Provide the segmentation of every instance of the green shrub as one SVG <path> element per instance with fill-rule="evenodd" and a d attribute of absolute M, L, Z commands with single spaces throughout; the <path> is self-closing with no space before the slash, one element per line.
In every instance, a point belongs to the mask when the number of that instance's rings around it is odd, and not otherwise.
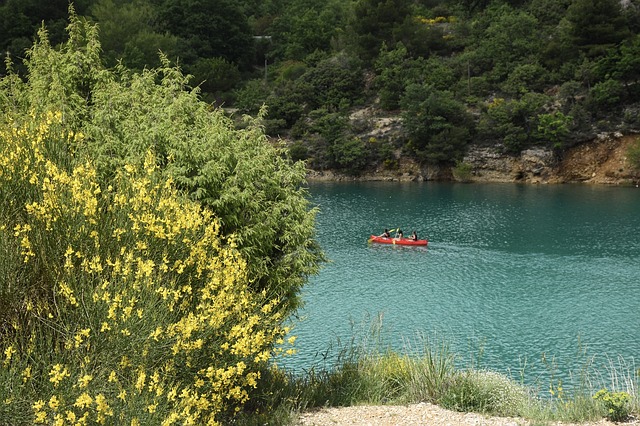
<path fill-rule="evenodd" d="M 469 411 L 506 416 L 517 416 L 530 397 L 527 388 L 517 384 L 505 376 L 494 372 L 472 370 L 457 373 L 440 401 L 444 407 L 458 411 Z"/>
<path fill-rule="evenodd" d="M 340 54 L 318 62 L 316 66 L 308 69 L 300 78 L 301 82 L 306 87 L 303 91 L 303 102 L 308 104 L 310 109 L 324 108 L 330 111 L 337 111 L 342 108 L 354 105 L 362 96 L 364 81 L 360 63 L 356 58 L 344 54 Z"/>
<path fill-rule="evenodd" d="M 550 143 L 556 149 L 560 149 L 564 147 L 566 139 L 568 138 L 570 125 L 573 120 L 573 117 L 564 115 L 561 111 L 556 111 L 552 113 L 538 114 L 538 131 L 543 141 Z"/>
<path fill-rule="evenodd" d="M 194 83 L 200 86 L 203 91 L 212 94 L 216 94 L 222 92 L 227 92 L 233 89 L 240 81 L 241 76 L 237 65 L 229 62 L 225 58 L 218 57 L 216 58 L 204 58 L 200 59 L 190 68 L 194 76 Z"/>
<path fill-rule="evenodd" d="M 401 101 L 401 105 L 404 110 L 402 116 L 404 125 L 409 137 L 407 147 L 419 160 L 432 163 L 453 163 L 462 158 L 465 149 L 470 140 L 473 127 L 472 119 L 462 103 L 456 100 L 451 92 L 436 89 L 431 85 L 411 84 L 407 89 Z"/>
<path fill-rule="evenodd" d="M 455 167 L 452 170 L 453 175 L 456 180 L 460 182 L 468 182 L 472 180 L 473 166 L 470 164 L 462 161 L 457 163 Z"/>
<path fill-rule="evenodd" d="M 68 167 L 48 154 L 59 147 L 83 144 L 85 135 L 71 131 L 63 122 L 63 113 L 55 111 L 23 121 L 18 118 L 0 129 L 0 162 L 3 166 L 0 184 L 2 199 L 0 242 L 2 253 L 0 292 L 2 334 L 0 351 L 4 356 L 0 369 L 0 419 L 8 424 L 29 423 L 58 423 L 63 419 L 100 424 L 159 424 L 163 422 L 212 422 L 242 406 L 271 356 L 277 341 L 281 341 L 286 333 L 278 307 L 280 300 L 250 291 L 247 265 L 233 240 L 226 241 L 220 234 L 220 221 L 199 204 L 182 196 L 161 173 L 155 156 L 148 154 L 143 164 L 122 166 L 108 182 L 103 181 L 90 160 Z"/>
<path fill-rule="evenodd" d="M 589 100 L 596 110 L 606 112 L 612 108 L 616 108 L 620 105 L 623 95 L 623 87 L 620 81 L 609 79 L 602 82 L 596 83 L 591 89 L 589 93 Z"/>
<path fill-rule="evenodd" d="M 607 411 L 607 416 L 611 421 L 617 422 L 625 420 L 630 415 L 630 408 L 629 404 L 630 400 L 630 395 L 626 392 L 610 392 L 605 388 L 598 391 L 593 397 L 596 401 L 601 401 Z"/>
<path fill-rule="evenodd" d="M 60 423 L 64 420 L 108 424 L 212 423 L 231 416 L 245 403 L 270 358 L 280 350 L 287 328 L 282 324 L 299 303 L 298 292 L 308 274 L 316 271 L 322 256 L 313 238 L 313 214 L 303 189 L 305 165 L 288 162 L 284 148 L 269 143 L 257 119 L 239 131 L 224 113 L 199 100 L 198 90 L 187 90 L 188 79 L 162 56 L 163 68 L 133 73 L 120 66 L 115 71 L 102 69 L 96 27 L 72 14 L 68 42 L 54 50 L 44 29 L 27 56 L 28 77 L 24 80 L 10 72 L 0 84 L 0 217 L 0 424 Z"/>
<path fill-rule="evenodd" d="M 635 170 L 640 170 L 640 138 L 636 138 L 636 140 L 630 144 L 627 152 L 627 156 L 632 166 Z"/>
<path fill-rule="evenodd" d="M 264 79 L 254 79 L 246 82 L 244 86 L 235 92 L 235 102 L 234 106 L 239 109 L 242 113 L 251 114 L 257 114 L 267 101 L 270 94 L 270 90 Z"/>

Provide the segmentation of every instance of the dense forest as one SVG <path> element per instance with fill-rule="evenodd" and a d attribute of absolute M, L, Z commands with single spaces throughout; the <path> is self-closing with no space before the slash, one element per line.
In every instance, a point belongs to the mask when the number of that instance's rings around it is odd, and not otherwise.
<path fill-rule="evenodd" d="M 212 104 L 261 118 L 269 136 L 288 138 L 293 159 L 306 159 L 313 169 L 340 169 L 356 173 L 380 163 L 392 168 L 398 152 L 422 163 L 453 164 L 461 159 L 469 143 L 501 143 L 505 151 L 515 153 L 532 146 L 548 146 L 559 152 L 600 132 L 636 130 L 640 128 L 640 0 L 111 0 L 76 0 L 73 5 L 80 16 L 98 24 L 105 67 L 114 68 L 121 64 L 136 71 L 161 65 L 159 50 L 193 77 L 190 84 L 199 87 L 203 98 Z M 7 0 L 0 8 L 0 49 L 11 57 L 20 74 L 20 59 L 44 22 L 52 44 L 65 42 L 68 0 Z M 402 118 L 403 135 L 392 139 L 363 138 L 359 122 L 348 119 L 354 110 L 368 105 Z"/>

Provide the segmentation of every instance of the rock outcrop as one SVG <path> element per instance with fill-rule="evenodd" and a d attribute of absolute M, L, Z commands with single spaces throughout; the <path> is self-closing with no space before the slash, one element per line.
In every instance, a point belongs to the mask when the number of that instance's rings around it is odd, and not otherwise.
<path fill-rule="evenodd" d="M 549 148 L 537 147 L 525 150 L 516 155 L 506 153 L 502 145 L 496 144 L 492 146 L 471 144 L 463 160 L 470 170 L 470 175 L 464 179 L 470 182 L 516 182 L 536 184 L 571 183 L 581 182 L 599 184 L 640 185 L 640 171 L 634 169 L 627 158 L 628 147 L 640 138 L 638 134 L 624 135 L 618 132 L 601 134 L 592 140 L 577 144 L 559 155 Z M 393 170 L 382 167 L 354 176 L 332 171 L 309 171 L 309 180 L 373 180 L 396 181 L 444 181 L 455 180 L 453 171 L 450 167 L 432 166 L 422 166 L 411 160 L 402 156 L 398 149 Z M 404 137 L 401 119 L 397 116 L 383 116 L 375 108 L 369 107 L 354 112 L 350 117 L 353 127 L 360 129 L 359 137 L 366 140 L 385 140 L 396 146 L 400 146 Z"/>

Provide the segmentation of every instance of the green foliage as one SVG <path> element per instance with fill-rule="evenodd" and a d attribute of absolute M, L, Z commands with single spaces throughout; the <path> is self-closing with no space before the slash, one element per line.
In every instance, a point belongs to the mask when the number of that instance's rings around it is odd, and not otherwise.
<path fill-rule="evenodd" d="M 604 388 L 598 391 L 593 397 L 594 399 L 602 402 L 608 412 L 607 417 L 611 420 L 615 422 L 623 421 L 628 418 L 630 412 L 629 408 L 630 396 L 627 392 L 610 392 Z"/>
<path fill-rule="evenodd" d="M 128 69 L 164 68 L 160 52 L 195 77 L 189 84 L 199 87 L 203 99 L 255 115 L 266 105 L 268 113 L 261 120 L 268 135 L 299 139 L 306 134 L 311 112 L 319 109 L 346 114 L 348 110 L 379 98 L 380 108 L 404 114 L 401 100 L 410 84 L 432 86 L 436 91 L 451 92 L 450 98 L 471 113 L 472 124 L 452 125 L 449 138 L 437 131 L 432 141 L 416 141 L 412 134 L 404 154 L 420 161 L 440 161 L 432 157 L 452 158 L 452 140 L 470 140 L 467 131 L 477 126 L 482 140 L 505 141 L 508 150 L 514 152 L 553 136 L 542 134 L 547 125 L 538 126 L 538 115 L 559 112 L 574 119 L 562 144 L 566 146 L 591 135 L 605 125 L 632 130 L 639 128 L 633 104 L 640 95 L 638 68 L 640 15 L 635 0 L 629 3 L 612 0 L 409 1 L 403 0 L 312 1 L 200 0 L 81 0 L 75 4 L 91 20 L 99 22 L 102 59 L 108 67 L 116 67 L 120 60 Z M 52 45 L 60 44 L 66 37 L 60 0 L 8 0 L 0 6 L 0 49 L 18 59 L 45 18 Z M 324 143 L 314 134 L 307 143 L 310 156 L 319 160 L 317 149 Z M 543 110 L 534 108 L 522 99 L 549 96 Z M 503 111 L 482 108 L 495 97 L 505 99 Z M 377 160 L 376 145 L 362 144 L 371 164 Z M 20 63 L 10 65 L 23 77 L 28 70 Z M 348 137 L 351 148 L 352 153 L 361 149 L 355 139 Z"/>
<path fill-rule="evenodd" d="M 222 57 L 231 62 L 235 63 L 242 69 L 247 69 L 253 62 L 253 35 L 247 17 L 239 6 L 238 2 L 227 0 L 165 0 L 160 3 L 158 13 L 160 22 L 159 26 L 161 30 L 167 31 L 181 39 L 181 58 L 187 64 L 193 64 L 200 58 Z"/>
<path fill-rule="evenodd" d="M 404 22 L 410 11 L 410 1 L 406 0 L 359 0 L 355 3 L 353 19 L 351 23 L 351 28 L 355 35 L 355 42 L 361 57 L 367 62 L 372 61 L 378 54 L 381 47 L 385 44 L 390 48 L 394 48 L 397 41 L 399 41 L 395 36 L 395 29 Z"/>
<path fill-rule="evenodd" d="M 333 50 L 332 43 L 338 42 L 343 35 L 347 17 L 349 16 L 348 4 L 338 0 L 322 2 L 307 0 L 296 0 L 289 3 L 273 21 L 266 31 L 273 37 L 274 46 L 270 54 L 275 58 L 282 60 L 302 60 L 308 55 L 316 51 L 329 51 Z"/>
<path fill-rule="evenodd" d="M 253 288 L 257 292 L 265 290 L 270 298 L 279 298 L 284 312 L 289 313 L 299 305 L 298 292 L 308 275 L 315 272 L 322 257 L 313 238 L 314 211 L 310 210 L 304 189 L 305 169 L 303 164 L 291 164 L 285 157 L 283 149 L 268 142 L 257 120 L 249 122 L 246 129 L 237 130 L 221 110 L 212 109 L 198 98 L 198 90 L 186 91 L 187 78 L 176 68 L 171 68 L 166 60 L 164 68 L 147 70 L 137 75 L 121 67 L 112 72 L 101 69 L 96 30 L 72 16 L 73 23 L 70 27 L 71 40 L 58 52 L 49 45 L 43 32 L 41 41 L 34 45 L 27 65 L 30 72 L 28 83 L 14 95 L 2 98 L 24 111 L 54 109 L 63 111 L 72 129 L 83 130 L 87 140 L 78 150 L 78 155 L 85 155 L 95 160 L 101 179 L 107 179 L 126 163 L 139 163 L 150 149 L 155 153 L 163 167 L 163 173 L 174 180 L 180 189 L 212 211 L 220 219 L 223 235 L 236 235 L 240 252 L 249 261 Z"/>
<path fill-rule="evenodd" d="M 547 141 L 552 144 L 555 149 L 562 149 L 564 144 L 569 133 L 569 125 L 573 119 L 571 116 L 567 116 L 557 110 L 556 112 L 549 114 L 547 113 L 538 115 L 538 131 L 542 140 Z"/>
<path fill-rule="evenodd" d="M 163 57 L 163 68 L 134 73 L 120 66 L 114 72 L 101 67 L 97 29 L 70 11 L 69 40 L 57 50 L 50 45 L 44 28 L 29 53 L 26 81 L 11 73 L 0 80 L 0 213 L 0 354 L 0 422 L 10 424 L 58 423 L 64 419 L 100 424 L 210 423 L 232 417 L 248 398 L 268 360 L 277 352 L 287 331 L 282 322 L 298 307 L 299 289 L 323 258 L 314 239 L 314 216 L 304 190 L 305 165 L 288 162 L 285 150 L 268 142 L 257 120 L 250 120 L 245 129 L 239 131 L 222 112 L 201 101 L 196 90 L 187 91 L 187 78 Z"/>
<path fill-rule="evenodd" d="M 155 26 L 158 16 L 157 10 L 148 0 L 137 0 L 133 2 L 120 0 L 97 0 L 92 5 L 90 10 L 92 15 L 100 26 L 100 41 L 102 46 L 104 60 L 108 66 L 114 66 L 120 61 L 128 67 L 139 70 L 152 66 L 157 66 L 161 65 L 158 52 L 161 51 L 171 58 L 177 57 L 178 38 L 174 35 L 158 32 Z"/>
<path fill-rule="evenodd" d="M 277 75 L 276 80 L 279 82 L 293 81 L 297 79 L 303 75 L 306 71 L 308 67 L 304 62 L 298 61 L 285 61 L 280 64 L 277 69 L 276 74 Z"/>
<path fill-rule="evenodd" d="M 4 58 L 5 52 L 15 58 L 23 58 L 25 52 L 31 45 L 40 27 L 44 24 L 48 29 L 51 41 L 54 45 L 63 42 L 66 37 L 67 9 L 70 3 L 66 0 L 7 0 L 0 3 L 0 51 Z M 73 3 L 80 13 L 86 13 L 88 0 L 81 0 Z M 5 70 L 3 62 L 0 66 L 0 75 L 5 75 Z M 20 69 L 22 76 L 22 72 L 27 70 Z"/>
<path fill-rule="evenodd" d="M 592 104 L 595 105 L 596 110 L 603 110 L 607 111 L 611 108 L 615 108 L 619 107 L 623 96 L 623 88 L 621 84 L 618 80 L 610 79 L 595 84 L 591 89 L 589 93 L 589 99 Z"/>
<path fill-rule="evenodd" d="M 478 39 L 478 47 L 471 52 L 472 57 L 471 64 L 477 72 L 487 72 L 490 78 L 495 81 L 502 81 L 515 66 L 529 59 L 539 47 L 538 23 L 534 17 L 523 11 L 516 10 L 506 5 L 491 6 L 483 17 L 486 21 L 487 27 Z"/>
<path fill-rule="evenodd" d="M 289 155 L 293 161 L 303 161 L 309 159 L 309 151 L 306 145 L 301 141 L 296 141 L 291 144 L 288 148 Z"/>
<path fill-rule="evenodd" d="M 553 27 L 557 25 L 566 14 L 566 10 L 570 4 L 572 0 L 532 0 L 528 6 L 528 10 L 541 24 Z"/>
<path fill-rule="evenodd" d="M 627 152 L 627 156 L 633 168 L 640 171 L 640 138 L 636 138 L 636 139 L 629 147 Z"/>
<path fill-rule="evenodd" d="M 451 92 L 439 90 L 429 85 L 419 85 L 415 84 L 409 86 L 401 102 L 403 110 L 403 121 L 409 137 L 407 149 L 414 153 L 420 160 L 435 163 L 450 163 L 461 159 L 466 146 L 470 140 L 473 127 L 471 117 L 461 103 L 455 100 Z"/>
<path fill-rule="evenodd" d="M 302 83 L 302 91 L 305 95 L 305 101 L 311 110 L 323 107 L 329 110 L 334 111 L 350 107 L 358 102 L 362 93 L 363 83 L 363 76 L 360 62 L 354 57 L 345 54 L 341 54 L 320 61 L 316 66 L 308 69 L 300 79 Z"/>
<path fill-rule="evenodd" d="M 235 105 L 241 112 L 256 115 L 264 105 L 270 94 L 270 89 L 264 80 L 265 79 L 254 79 L 246 82 L 243 87 L 242 87 L 235 92 Z"/>
<path fill-rule="evenodd" d="M 540 92 L 545 86 L 547 74 L 543 67 L 538 64 L 522 64 L 515 67 L 509 74 L 502 86 L 503 90 L 507 93 L 513 96 L 521 96 L 531 91 Z"/>
<path fill-rule="evenodd" d="M 529 401 L 530 396 L 526 388 L 515 383 L 503 375 L 494 372 L 478 371 L 471 370 L 457 373 L 440 401 L 444 407 L 458 411 L 468 411 L 493 414 L 503 416 L 519 416 L 524 405 Z"/>
<path fill-rule="evenodd" d="M 566 28 L 574 44 L 584 51 L 590 57 L 600 55 L 608 49 L 621 41 L 629 35 L 628 29 L 621 11 L 620 1 L 615 0 L 574 0 L 567 10 L 566 18 L 570 25 Z"/>
<path fill-rule="evenodd" d="M 71 130 L 59 110 L 42 115 L 13 115 L 0 127 L 0 161 L 4 172 L 0 177 L 2 200 L 0 235 L 1 262 L 0 305 L 6 307 L 0 314 L 2 327 L 0 377 L 0 414 L 5 424 L 42 423 L 83 418 L 89 423 L 159 424 L 165 421 L 188 422 L 211 421 L 242 406 L 278 342 L 285 335 L 277 300 L 250 291 L 247 265 L 233 242 L 220 236 L 220 221 L 198 203 L 181 196 L 157 167 L 156 159 L 150 152 L 141 164 L 125 166 L 116 170 L 113 179 L 102 180 L 90 159 L 74 158 L 74 150 L 85 142 L 84 135 Z M 67 161 L 61 157 L 60 147 L 66 147 Z"/>
<path fill-rule="evenodd" d="M 388 110 L 394 110 L 400 108 L 400 100 L 407 86 L 416 83 L 421 83 L 430 85 L 439 90 L 450 90 L 456 81 L 456 76 L 451 66 L 444 59 L 433 57 L 426 60 L 421 59 L 412 59 L 409 55 L 407 50 L 402 43 L 398 43 L 395 49 L 389 51 L 384 44 L 375 63 L 376 75 L 374 85 L 378 92 L 381 107 Z"/>
<path fill-rule="evenodd" d="M 215 95 L 219 98 L 222 95 L 229 92 L 239 84 L 241 77 L 237 65 L 230 62 L 223 58 L 198 59 L 191 69 L 193 76 L 193 83 L 200 86 L 201 90 L 206 93 Z"/>
<path fill-rule="evenodd" d="M 360 138 L 352 137 L 334 144 L 331 148 L 331 153 L 338 168 L 347 170 L 352 173 L 357 173 L 363 170 L 367 164 L 368 154 L 365 144 Z"/>
<path fill-rule="evenodd" d="M 455 180 L 461 182 L 470 182 L 472 177 L 473 170 L 473 166 L 471 164 L 464 162 L 460 161 L 456 163 L 456 166 L 452 170 L 452 172 Z"/>
<path fill-rule="evenodd" d="M 377 75 L 375 81 L 375 87 L 377 88 L 380 101 L 380 107 L 387 110 L 396 110 L 399 106 L 400 98 L 407 84 L 417 77 L 417 73 L 408 54 L 407 49 L 400 42 L 395 49 L 391 50 L 384 44 L 375 63 L 375 67 Z"/>
<path fill-rule="evenodd" d="M 497 139 L 502 140 L 507 150 L 513 152 L 518 152 L 535 143 L 539 140 L 538 129 L 538 122 L 548 98 L 543 95 L 529 92 L 517 100 L 508 100 L 497 98 L 487 106 L 486 116 L 483 117 L 479 125 L 479 132 L 485 140 Z"/>
<path fill-rule="evenodd" d="M 295 82 L 285 82 L 270 93 L 266 101 L 269 108 L 267 118 L 271 120 L 275 123 L 279 123 L 279 125 L 273 126 L 271 129 L 267 128 L 267 133 L 274 135 L 279 131 L 291 128 L 305 114 L 305 93 L 310 93 L 311 89 L 303 83 L 297 81 Z"/>
<path fill-rule="evenodd" d="M 598 79 L 603 83 L 612 86 L 614 82 L 618 84 L 622 90 L 624 97 L 620 100 L 629 99 L 635 99 L 640 93 L 637 82 L 640 81 L 640 36 L 636 36 L 627 40 L 616 49 L 609 50 L 607 54 L 599 59 L 594 68 Z"/>

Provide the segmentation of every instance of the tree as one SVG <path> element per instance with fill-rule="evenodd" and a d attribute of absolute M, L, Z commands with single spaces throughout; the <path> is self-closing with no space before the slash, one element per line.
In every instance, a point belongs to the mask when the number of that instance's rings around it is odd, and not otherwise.
<path fill-rule="evenodd" d="M 375 67 L 377 75 L 374 82 L 377 89 L 380 101 L 380 105 L 383 109 L 392 110 L 397 109 L 403 92 L 410 79 L 410 74 L 417 74 L 413 67 L 407 51 L 403 44 L 399 43 L 395 49 L 389 50 L 385 43 L 383 46 L 375 63 Z"/>
<path fill-rule="evenodd" d="M 365 62 L 372 61 L 377 55 L 384 42 L 390 48 L 394 48 L 397 41 L 394 32 L 405 20 L 410 13 L 410 1 L 406 0 L 358 0 L 354 7 L 354 14 L 351 28 L 355 34 L 355 42 L 361 56 Z"/>
<path fill-rule="evenodd" d="M 539 49 L 538 21 L 534 17 L 523 11 L 513 9 L 506 5 L 489 7 L 485 19 L 489 19 L 489 23 L 485 31 L 481 31 L 478 35 L 477 48 L 472 50 L 474 58 L 471 64 L 475 69 L 475 74 L 488 71 L 488 77 L 496 82 L 504 79 L 515 66 L 522 63 L 530 62 L 531 58 Z"/>
<path fill-rule="evenodd" d="M 547 96 L 529 91 L 518 99 L 508 100 L 496 98 L 488 105 L 486 114 L 481 117 L 478 129 L 483 138 L 491 140 L 502 140 L 507 151 L 517 153 L 539 140 L 538 128 L 539 124 L 539 118 L 544 112 L 543 108 L 548 100 Z"/>
<path fill-rule="evenodd" d="M 0 80 L 0 165 L 0 254 L 0 354 L 0 415 L 7 424 L 75 421 L 97 424 L 224 423 L 242 407 L 286 335 L 285 319 L 297 307 L 300 286 L 322 258 L 313 239 L 313 216 L 303 189 L 305 166 L 288 162 L 285 151 L 269 144 L 257 121 L 238 131 L 224 113 L 199 100 L 197 90 L 186 91 L 187 78 L 164 57 L 163 68 L 134 73 L 120 65 L 114 71 L 102 68 L 97 30 L 70 10 L 69 40 L 56 49 L 51 46 L 44 28 L 28 54 L 26 80 L 12 72 Z"/>
<path fill-rule="evenodd" d="M 237 65 L 233 64 L 222 58 L 201 58 L 191 67 L 194 77 L 193 82 L 200 87 L 205 94 L 209 94 L 216 100 L 223 102 L 227 94 L 239 84 L 241 77 Z"/>
<path fill-rule="evenodd" d="M 609 48 L 626 38 L 629 34 L 621 9 L 620 2 L 616 0 L 574 0 L 567 10 L 566 18 L 570 25 L 568 31 L 573 40 L 574 44 L 591 57 L 601 54 Z"/>
<path fill-rule="evenodd" d="M 0 4 L 0 51 L 4 57 L 7 52 L 13 57 L 22 59 L 26 50 L 31 47 L 33 39 L 43 23 L 47 26 L 50 40 L 53 44 L 58 44 L 64 41 L 66 35 L 65 28 L 67 24 L 67 9 L 69 2 L 65 0 L 6 0 Z M 75 2 L 75 8 L 81 13 L 85 12 L 88 0 L 80 0 Z M 0 75 L 4 75 L 4 60 L 0 65 Z M 21 73 L 25 70 L 21 66 L 21 62 L 16 65 Z"/>
<path fill-rule="evenodd" d="M 568 7 L 571 3 L 571 0 L 532 0 L 526 9 L 534 16 L 535 16 L 539 23 L 546 26 L 552 27 L 556 26 L 565 15 Z"/>
<path fill-rule="evenodd" d="M 146 0 L 125 1 L 121 0 L 97 0 L 90 8 L 91 15 L 96 19 L 100 27 L 100 39 L 107 66 L 113 67 L 120 61 L 129 68 L 141 70 L 147 67 L 155 67 L 160 65 L 159 51 L 171 58 L 176 58 L 178 54 L 178 40 L 176 36 L 166 33 L 159 33 L 155 27 L 158 19 L 156 7 Z"/>
<path fill-rule="evenodd" d="M 57 53 L 46 40 L 46 31 L 41 31 L 41 41 L 32 48 L 29 57 L 29 90 L 0 99 L 3 110 L 20 109 L 37 113 L 53 109 L 64 111 L 65 121 L 75 133 L 80 131 L 86 136 L 82 145 L 78 147 L 78 159 L 85 155 L 94 160 L 98 171 L 105 182 L 127 163 L 142 161 L 149 149 L 155 153 L 165 175 L 172 178 L 178 187 L 220 218 L 222 235 L 237 235 L 238 248 L 248 261 L 254 292 L 264 291 L 272 298 L 277 298 L 284 313 L 294 312 L 300 302 L 298 292 L 310 274 L 314 273 L 323 258 L 314 240 L 314 211 L 310 209 L 304 189 L 305 169 L 302 163 L 290 164 L 283 149 L 268 142 L 258 119 L 247 124 L 245 129 L 237 130 L 223 112 L 201 101 L 198 89 L 187 91 L 188 78 L 163 58 L 164 67 L 135 73 L 121 66 L 110 72 L 102 68 L 96 27 L 82 24 L 74 17 L 70 41 Z"/>
<path fill-rule="evenodd" d="M 344 37 L 346 22 L 349 15 L 347 3 L 337 0 L 333 0 L 326 2 L 320 2 L 309 0 L 290 1 L 286 8 L 279 13 L 265 31 L 269 35 L 273 37 L 273 44 L 272 59 L 289 60 L 302 60 L 308 55 L 316 51 L 330 52 L 333 48 L 332 43 L 340 43 L 340 39 Z"/>
<path fill-rule="evenodd" d="M 355 58 L 343 53 L 318 62 L 316 66 L 308 69 L 299 79 L 307 92 L 305 98 L 310 109 L 316 109 L 324 107 L 331 111 L 335 111 L 352 105 L 357 102 L 362 95 L 363 81 L 363 75 L 360 62 Z"/>
<path fill-rule="evenodd" d="M 556 149 L 561 149 L 563 148 L 569 134 L 569 126 L 573 118 L 565 115 L 562 112 L 556 111 L 557 112 L 541 114 L 538 117 L 538 131 L 543 141 L 547 141 Z"/>
<path fill-rule="evenodd" d="M 451 92 L 438 90 L 429 85 L 423 85 L 413 84 L 408 87 L 401 101 L 403 122 L 409 137 L 407 149 L 421 160 L 431 163 L 445 163 L 452 164 L 461 159 L 470 140 L 473 127 L 472 121 L 463 104 L 455 100 Z"/>
<path fill-rule="evenodd" d="M 193 64 L 198 58 L 222 57 L 228 61 L 236 64 L 243 70 L 249 69 L 253 64 L 253 35 L 246 16 L 237 2 L 230 0 L 163 0 L 159 7 L 160 29 L 179 37 L 181 41 L 182 59 L 187 65 Z"/>

